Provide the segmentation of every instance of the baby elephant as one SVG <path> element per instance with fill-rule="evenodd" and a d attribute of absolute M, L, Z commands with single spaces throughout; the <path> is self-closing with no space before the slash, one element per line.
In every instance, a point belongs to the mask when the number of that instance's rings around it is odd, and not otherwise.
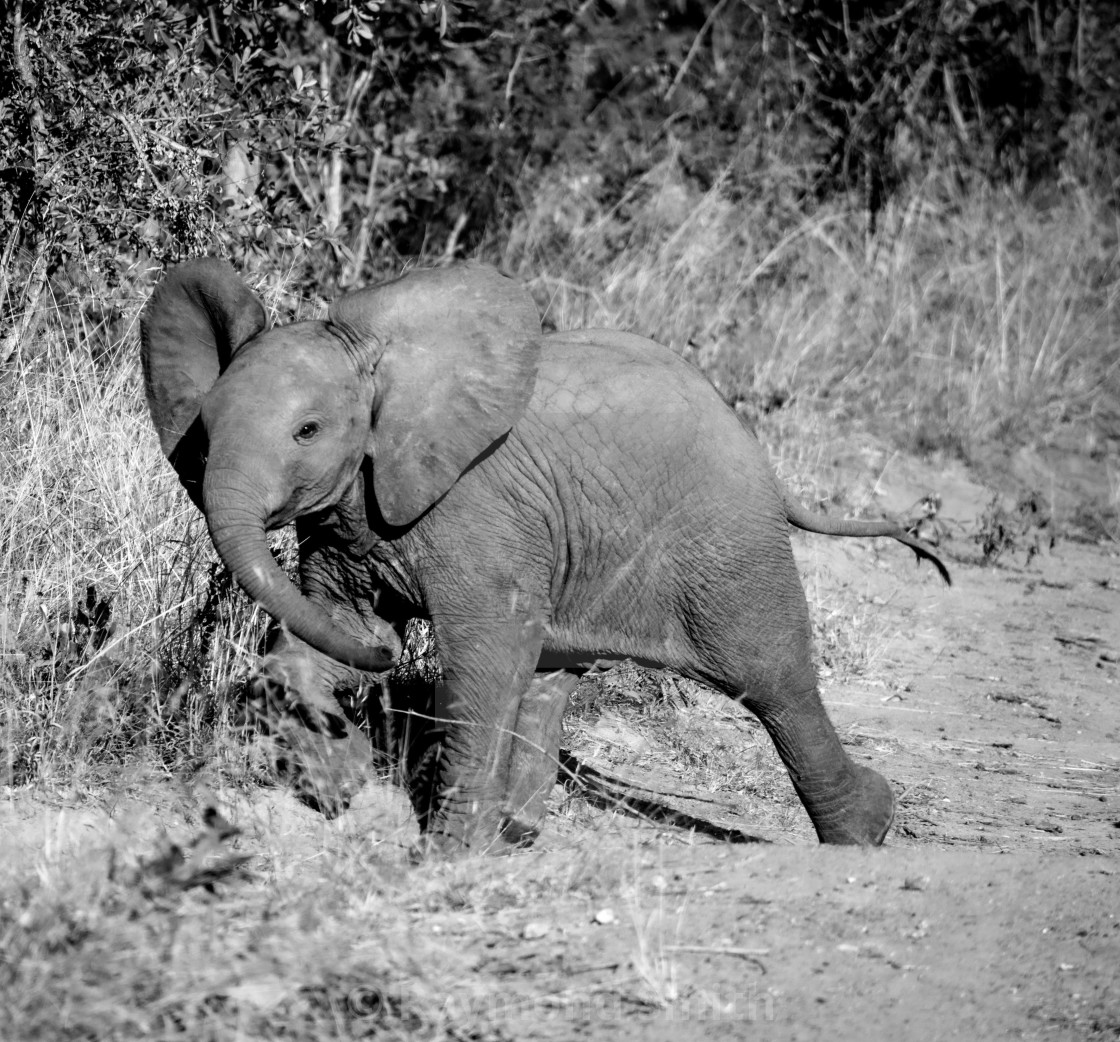
<path fill-rule="evenodd" d="M 890 522 L 837 521 L 811 514 L 788 499 L 759 444 L 698 371 L 667 348 L 635 335 L 598 329 L 543 334 L 534 302 L 514 281 L 479 263 L 409 272 L 394 281 L 345 295 L 332 304 L 325 319 L 267 329 L 262 306 L 228 264 L 207 257 L 171 269 L 142 315 L 146 394 L 163 449 L 205 517 L 217 551 L 244 589 L 283 626 L 265 669 L 308 716 L 330 721 L 350 753 L 355 747 L 332 693 L 341 676 L 392 669 L 409 618 L 430 619 L 442 668 L 422 770 L 424 845 L 446 851 L 497 849 L 534 836 L 556 769 L 562 707 L 580 673 L 597 661 L 628 659 L 710 684 L 750 708 L 771 736 L 822 842 L 880 844 L 893 820 L 893 797 L 884 778 L 847 757 L 822 706 L 811 659 L 809 617 L 788 537 L 789 525 L 827 534 L 893 537 L 949 575 L 931 550 Z M 295 521 L 299 543 L 299 589 L 270 556 L 265 532 Z"/>

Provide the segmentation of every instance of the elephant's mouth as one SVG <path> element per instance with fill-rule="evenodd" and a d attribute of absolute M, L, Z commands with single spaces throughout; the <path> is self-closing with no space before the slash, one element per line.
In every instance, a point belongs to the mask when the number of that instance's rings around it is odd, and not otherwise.
<path fill-rule="evenodd" d="M 326 509 L 315 512 L 305 511 L 286 506 L 280 510 L 268 514 L 264 517 L 263 524 L 264 529 L 269 532 L 275 532 L 281 530 L 289 525 L 299 517 L 314 513 L 325 514 Z"/>
<path fill-rule="evenodd" d="M 346 492 L 332 489 L 314 496 L 304 493 L 297 492 L 287 497 L 284 505 L 274 511 L 267 513 L 264 518 L 264 528 L 270 532 L 280 530 L 300 518 L 305 518 L 311 521 L 323 521 Z"/>

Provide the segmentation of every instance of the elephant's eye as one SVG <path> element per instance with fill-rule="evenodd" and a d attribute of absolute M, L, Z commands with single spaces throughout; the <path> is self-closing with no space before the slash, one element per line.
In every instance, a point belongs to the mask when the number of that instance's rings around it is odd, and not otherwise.
<path fill-rule="evenodd" d="M 299 442 L 307 442 L 313 439 L 319 433 L 321 426 L 317 421 L 308 421 L 301 425 L 294 435 L 295 439 Z"/>

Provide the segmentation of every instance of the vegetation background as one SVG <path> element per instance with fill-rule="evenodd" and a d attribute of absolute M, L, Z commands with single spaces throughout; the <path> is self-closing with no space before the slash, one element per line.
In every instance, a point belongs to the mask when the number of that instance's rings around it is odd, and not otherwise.
<path fill-rule="evenodd" d="M 205 531 L 158 452 L 142 400 L 137 361 L 137 314 L 165 264 L 202 252 L 230 257 L 281 321 L 313 315 L 334 294 L 396 274 L 404 265 L 479 256 L 520 277 L 535 295 L 547 326 L 609 325 L 666 342 L 702 367 L 727 401 L 756 424 L 784 477 L 817 504 L 860 509 L 831 466 L 828 446 L 873 444 L 959 464 L 1006 493 L 1020 453 L 1059 452 L 1094 476 L 1077 494 L 1027 499 L 1070 535 L 1120 538 L 1120 7 L 1110 0 L 541 0 L 365 0 L 361 2 L 8 0 L 0 29 L 0 781 L 86 792 L 128 771 L 193 772 L 204 759 L 251 778 L 257 769 L 234 740 L 233 691 L 251 668 L 265 625 L 213 558 Z M 995 500 L 977 536 L 986 557 L 1015 542 L 1017 522 Z M 816 606 L 819 645 L 834 649 L 852 641 L 827 629 L 851 613 Z M 16 921 L 0 912 L 0 935 Z"/>

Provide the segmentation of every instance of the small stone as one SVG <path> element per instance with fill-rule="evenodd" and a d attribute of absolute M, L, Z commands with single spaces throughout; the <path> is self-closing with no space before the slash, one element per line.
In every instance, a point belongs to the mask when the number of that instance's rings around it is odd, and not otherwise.
<path fill-rule="evenodd" d="M 608 925 L 616 922 L 616 915 L 612 908 L 602 908 L 596 912 L 593 918 L 594 923 L 601 925 Z"/>
<path fill-rule="evenodd" d="M 522 931 L 522 935 L 523 939 L 531 940 L 543 937 L 549 932 L 550 928 L 548 923 L 541 921 L 531 921 L 525 925 Z"/>

